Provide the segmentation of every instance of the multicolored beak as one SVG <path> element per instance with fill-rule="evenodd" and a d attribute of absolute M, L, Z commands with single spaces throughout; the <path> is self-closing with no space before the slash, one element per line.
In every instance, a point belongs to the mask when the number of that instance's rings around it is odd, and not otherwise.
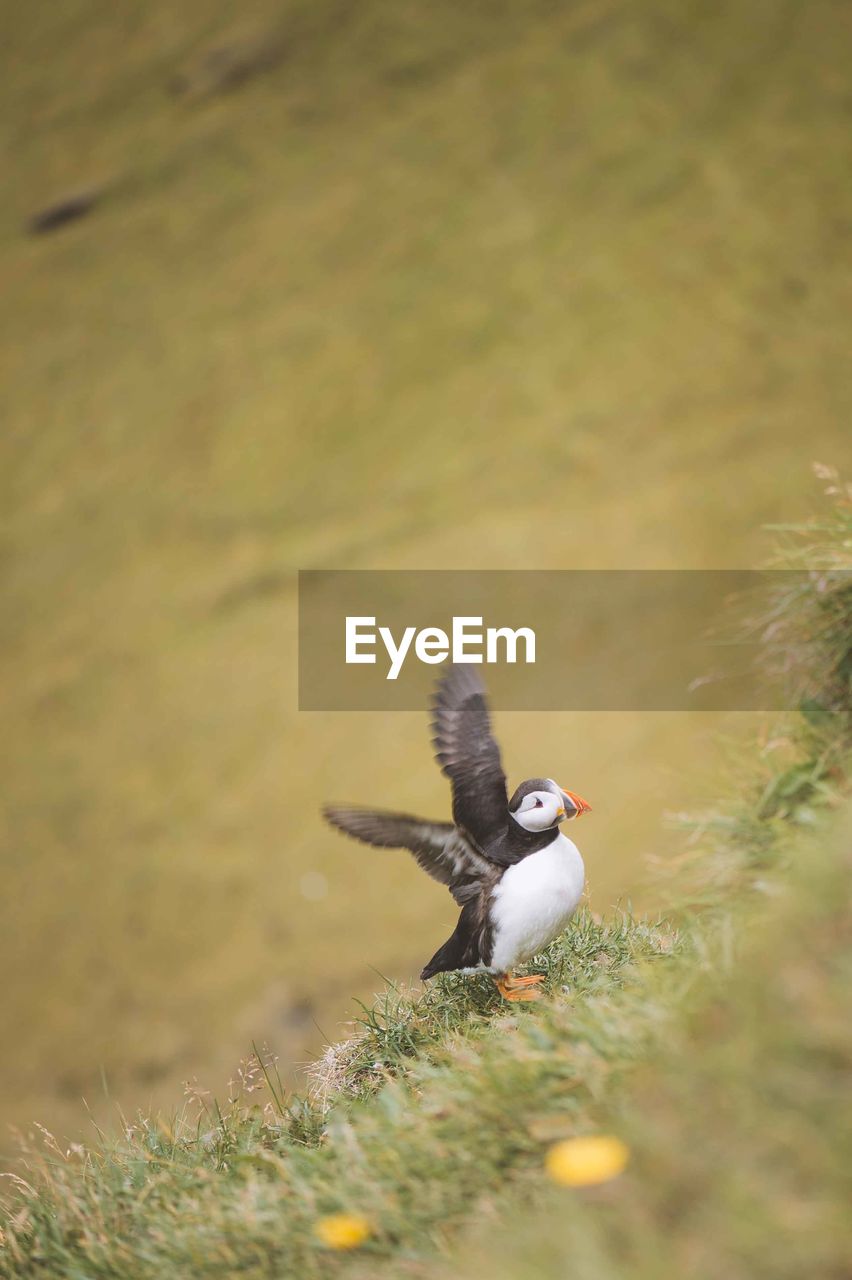
<path fill-rule="evenodd" d="M 586 800 L 575 793 L 562 789 L 562 793 L 566 800 L 566 809 L 568 817 L 579 817 L 586 813 L 591 811 L 591 807 Z"/>

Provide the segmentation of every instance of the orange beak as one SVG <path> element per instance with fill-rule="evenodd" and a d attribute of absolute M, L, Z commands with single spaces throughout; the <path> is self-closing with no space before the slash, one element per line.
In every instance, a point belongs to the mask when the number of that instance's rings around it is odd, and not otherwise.
<path fill-rule="evenodd" d="M 563 789 L 564 793 L 575 807 L 576 811 L 576 818 L 592 810 L 589 803 L 577 794 Z"/>

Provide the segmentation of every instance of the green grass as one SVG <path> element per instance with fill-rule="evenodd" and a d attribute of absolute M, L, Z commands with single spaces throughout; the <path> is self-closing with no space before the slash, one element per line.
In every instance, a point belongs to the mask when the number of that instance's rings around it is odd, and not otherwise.
<path fill-rule="evenodd" d="M 124 1140 L 85 1154 L 46 1150 L 51 1191 L 46 1198 L 28 1202 L 21 1254 L 11 1232 L 4 1257 L 26 1274 L 26 1256 L 41 1258 L 58 1275 L 66 1265 L 90 1268 L 93 1275 L 226 1274 L 232 1268 L 252 1274 L 321 1274 L 326 1264 L 312 1233 L 318 1215 L 343 1208 L 365 1213 L 376 1232 L 368 1251 L 380 1259 L 400 1249 L 422 1251 L 438 1236 L 467 1220 L 472 1199 L 494 1189 L 509 1172 L 537 1160 L 542 1143 L 528 1128 L 535 1118 L 570 1124 L 602 1093 L 613 1073 L 640 1058 L 656 1019 L 622 1015 L 630 970 L 671 953 L 672 933 L 626 919 L 597 925 L 586 914 L 569 936 L 543 957 L 553 998 L 539 1011 L 506 1012 L 489 983 L 444 979 L 414 1001 L 394 992 L 364 1014 L 362 1034 L 320 1063 L 313 1102 L 286 1098 L 272 1075 L 270 1090 L 257 1061 L 244 1069 L 243 1083 L 224 1112 L 210 1100 L 194 1098 L 178 1116 L 136 1120 Z M 168 1220 L 161 1247 L 155 1244 Z"/>
<path fill-rule="evenodd" d="M 609 1095 L 587 1122 L 617 1132 L 632 1150 L 628 1173 L 600 1195 L 547 1188 L 539 1170 L 526 1183 L 524 1212 L 514 1212 L 510 1187 L 498 1197 L 488 1234 L 474 1223 L 454 1252 L 455 1274 L 517 1280 L 532 1274 L 545 1280 L 571 1274 L 582 1278 L 648 1280 L 661 1274 L 787 1280 L 806 1274 L 828 1280 L 844 1273 L 852 1247 L 848 1209 L 852 1147 L 848 1087 L 852 1056 L 852 938 L 849 903 L 852 838 L 852 812 L 847 802 L 838 822 L 821 824 L 817 835 L 800 832 L 787 843 L 788 864 L 765 885 L 769 900 L 741 904 L 725 914 L 717 932 L 703 931 L 699 956 L 688 955 L 693 971 L 678 994 L 671 1019 L 627 1089 Z M 424 1275 L 449 1275 L 450 1267 L 433 1266 Z"/>
<path fill-rule="evenodd" d="M 136 1116 L 120 1138 L 66 1151 L 50 1137 L 28 1153 L 7 1202 L 0 1273 L 4 1277 L 272 1276 L 493 1274 L 512 1280 L 535 1274 L 642 1279 L 664 1274 L 743 1277 L 841 1276 L 851 1242 L 846 1196 L 852 1146 L 847 1095 L 852 1053 L 852 937 L 848 907 L 852 702 L 829 699 L 844 661 L 831 631 L 810 655 L 808 702 L 783 728 L 809 785 L 793 791 L 778 785 L 794 765 L 756 747 L 753 769 L 694 831 L 681 869 L 683 902 L 664 922 L 583 914 L 535 965 L 546 973 L 546 1001 L 510 1010 L 487 981 L 445 976 L 419 996 L 391 988 L 363 1013 L 358 1034 L 320 1060 L 309 1097 L 288 1095 L 263 1051 L 245 1063 L 224 1105 L 193 1087 L 178 1113 Z M 602 1129 L 620 1134 L 632 1150 L 628 1174 L 595 1193 L 558 1190 L 547 1182 L 542 1156 L 555 1138 Z M 314 1236 L 318 1218 L 339 1211 L 359 1214 L 370 1224 L 370 1237 L 354 1257 L 331 1255 Z M 788 603 L 801 622 L 835 606 L 813 574 L 810 592 Z M 852 508 L 845 490 L 836 501 L 832 538 L 840 569 L 852 524 Z M 826 711 L 815 738 L 812 699 Z M 774 787 L 785 802 L 767 804 Z"/>

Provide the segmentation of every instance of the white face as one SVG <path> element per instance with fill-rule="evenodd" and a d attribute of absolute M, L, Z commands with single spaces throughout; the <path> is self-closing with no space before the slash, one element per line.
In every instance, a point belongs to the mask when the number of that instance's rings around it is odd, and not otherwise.
<path fill-rule="evenodd" d="M 512 816 L 524 828 L 529 831 L 542 831 L 552 826 L 566 817 L 564 802 L 561 796 L 549 791 L 541 790 L 528 793 Z"/>

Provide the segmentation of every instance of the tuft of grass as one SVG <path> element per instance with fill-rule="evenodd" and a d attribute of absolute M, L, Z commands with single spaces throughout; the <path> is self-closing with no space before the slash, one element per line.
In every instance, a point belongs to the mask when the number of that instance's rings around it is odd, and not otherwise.
<path fill-rule="evenodd" d="M 490 978 L 441 973 L 425 990 L 414 994 L 389 983 L 372 1005 L 362 1004 L 354 1038 L 329 1048 L 312 1070 L 312 1096 L 323 1106 L 341 1090 L 356 1096 L 373 1092 L 384 1080 L 405 1070 L 413 1057 L 425 1060 L 457 1036 L 472 1041 L 486 1032 L 491 1019 L 507 1009 Z M 530 962 L 529 971 L 546 974 L 542 990 L 547 994 L 586 999 L 603 989 L 611 990 L 619 984 L 637 961 L 673 950 L 675 939 L 668 925 L 661 921 L 651 924 L 622 912 L 606 921 L 585 908 L 576 915 L 569 932 Z"/>
<path fill-rule="evenodd" d="M 765 665 L 788 682 L 796 711 L 770 724 L 750 750 L 737 752 L 736 781 L 732 781 L 726 802 L 700 814 L 677 817 L 676 824 L 689 833 L 688 843 L 674 870 L 678 872 L 664 894 L 683 908 L 716 905 L 727 909 L 734 892 L 763 887 L 763 878 L 789 856 L 790 830 L 817 826 L 827 814 L 843 805 L 848 793 L 849 763 L 852 755 L 852 484 L 844 482 L 833 467 L 814 465 L 827 497 L 822 512 L 808 522 L 769 527 L 784 535 L 775 565 L 800 572 L 775 578 L 764 591 L 764 607 L 751 618 L 750 629 L 758 633 L 764 654 Z M 672 864 L 666 866 L 666 875 L 672 881 Z"/>
<path fill-rule="evenodd" d="M 785 539 L 779 557 L 784 567 L 804 569 L 804 575 L 772 589 L 766 612 L 759 620 L 767 664 L 788 679 L 799 696 L 801 713 L 816 732 L 833 729 L 832 720 L 838 717 L 848 737 L 852 732 L 852 630 L 849 623 L 852 612 L 852 482 L 845 481 L 836 468 L 816 463 L 814 469 L 828 500 L 822 513 L 807 523 L 770 526 Z"/>

